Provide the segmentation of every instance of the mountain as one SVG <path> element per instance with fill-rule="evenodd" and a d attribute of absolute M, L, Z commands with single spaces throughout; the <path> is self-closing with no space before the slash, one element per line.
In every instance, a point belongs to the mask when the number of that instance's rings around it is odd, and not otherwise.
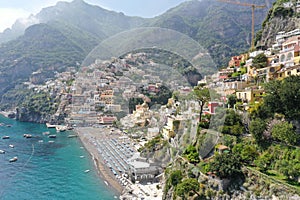
<path fill-rule="evenodd" d="M 34 24 L 43 23 L 52 23 L 55 21 L 63 22 L 63 24 L 72 25 L 72 26 L 85 31 L 97 38 L 103 39 L 110 36 L 122 31 L 138 26 L 145 22 L 145 19 L 138 17 L 130 17 L 123 15 L 125 14 L 106 10 L 98 6 L 89 5 L 82 0 L 75 0 L 71 2 L 58 2 L 55 6 L 51 6 L 43 9 L 36 15 L 32 15 L 26 19 L 18 19 L 13 25 L 11 29 L 7 29 L 2 33 L 0 33 L 0 43 L 2 43 L 15 39 L 19 36 L 23 35 L 25 30 L 30 26 Z"/>
<path fill-rule="evenodd" d="M 240 53 L 249 49 L 251 30 L 251 8 L 237 5 L 208 0 L 196 1 L 187 1 L 161 15 L 154 18 L 148 19 L 137 17 L 130 17 L 120 13 L 106 10 L 100 7 L 88 4 L 81 0 L 75 0 L 72 2 L 59 2 L 54 6 L 43 8 L 39 14 L 30 16 L 27 20 L 17 21 L 11 30 L 6 30 L 5 33 L 11 32 L 10 37 L 14 38 L 23 31 L 23 33 L 16 38 L 5 43 L 0 44 L 0 97 L 10 90 L 23 82 L 28 80 L 32 72 L 39 70 L 44 74 L 45 79 L 53 77 L 53 71 L 63 71 L 69 66 L 78 66 L 93 48 L 104 39 L 126 30 L 139 27 L 153 26 L 173 29 L 189 36 L 200 43 L 202 46 L 208 50 L 217 66 L 225 65 L 230 57 Z M 267 8 L 265 9 L 257 9 L 255 12 L 256 29 L 258 29 L 267 13 Z M 261 4 L 258 0 L 253 3 Z M 270 4 L 269 0 L 266 0 L 266 4 Z"/>
<path fill-rule="evenodd" d="M 194 1 L 188 1 L 176 7 L 169 10 L 161 16 L 155 18 L 152 25 L 162 27 L 173 29 L 179 31 L 188 35 L 192 38 L 199 42 L 202 46 L 208 50 L 217 65 L 221 66 L 227 63 L 231 56 L 247 51 L 250 47 L 251 41 L 251 7 L 247 7 L 239 5 L 215 1 L 207 1 L 209 0 L 198 1 L 192 0 Z M 273 2 L 274 1 L 265 1 L 266 7 L 263 9 L 255 9 L 255 30 L 259 30 L 261 28 L 261 24 Z M 253 1 L 253 4 L 262 5 L 261 1 L 257 0 Z"/>

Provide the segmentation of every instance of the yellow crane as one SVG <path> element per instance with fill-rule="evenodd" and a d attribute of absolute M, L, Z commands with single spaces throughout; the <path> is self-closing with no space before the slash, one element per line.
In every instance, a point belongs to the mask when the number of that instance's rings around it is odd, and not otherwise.
<path fill-rule="evenodd" d="M 226 0 L 218 0 L 218 1 L 227 3 L 240 5 L 243 6 L 247 6 L 252 8 L 252 28 L 251 43 L 251 48 L 253 51 L 254 47 L 254 34 L 255 36 L 254 23 L 255 19 L 254 18 L 254 14 L 255 8 L 264 8 L 267 6 L 263 5 L 259 5 L 247 3 L 239 2 L 232 1 Z"/>

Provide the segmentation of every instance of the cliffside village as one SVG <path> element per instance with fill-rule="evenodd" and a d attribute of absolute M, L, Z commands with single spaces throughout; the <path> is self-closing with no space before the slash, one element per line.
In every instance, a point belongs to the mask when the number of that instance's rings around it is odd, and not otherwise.
<path fill-rule="evenodd" d="M 146 53 L 129 54 L 123 58 L 114 58 L 110 61 L 97 60 L 89 66 L 85 66 L 78 72 L 72 67 L 67 72 L 57 73 L 55 80 L 49 80 L 43 85 L 38 84 L 41 80 L 40 72 L 33 73 L 27 85 L 37 91 L 45 91 L 51 94 L 60 96 L 61 102 L 55 116 L 66 114 L 65 124 L 75 127 L 106 127 L 119 126 L 124 133 L 131 134 L 131 138 L 139 138 L 141 142 L 138 146 L 160 134 L 175 148 L 178 144 L 176 135 L 189 132 L 192 138 L 192 133 L 196 133 L 200 107 L 196 100 L 186 100 L 180 104 L 171 97 L 165 105 L 161 105 L 155 109 L 149 108 L 150 99 L 144 92 L 154 95 L 159 93 L 161 85 L 166 85 L 172 91 L 177 91 L 183 95 L 188 95 L 194 88 L 173 79 L 167 82 L 161 81 L 159 64 L 147 58 Z M 235 95 L 241 103 L 239 109 L 247 110 L 254 104 L 260 101 L 264 94 L 264 90 L 258 83 L 279 79 L 279 80 L 292 75 L 300 75 L 300 28 L 289 32 L 279 32 L 276 36 L 276 40 L 272 47 L 264 51 L 260 50 L 232 57 L 227 66 L 211 76 L 199 81 L 199 83 L 206 83 L 208 87 L 213 88 L 221 95 L 221 99 L 215 99 L 207 104 L 204 110 L 204 114 L 214 114 L 216 107 L 225 105 L 226 99 L 229 95 Z M 131 161 L 131 168 L 135 175 L 131 177 L 133 181 L 153 181 L 157 176 L 160 170 L 142 158 L 138 157 Z M 267 59 L 266 65 L 259 68 L 253 66 L 253 60 L 263 53 Z M 129 100 L 139 97 L 143 102 L 138 103 L 131 112 L 129 108 Z M 145 127 L 137 131 L 133 127 Z M 109 145 L 115 143 L 114 139 L 108 142 Z M 131 154 L 137 153 L 137 147 Z M 124 170 L 130 167 L 123 163 L 125 165 Z M 123 173 L 115 175 L 120 177 Z"/>

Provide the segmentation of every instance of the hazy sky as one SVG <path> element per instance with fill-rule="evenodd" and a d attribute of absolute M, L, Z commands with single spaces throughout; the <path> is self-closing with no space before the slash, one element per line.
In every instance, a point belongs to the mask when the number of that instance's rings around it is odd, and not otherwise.
<path fill-rule="evenodd" d="M 187 0 L 85 0 L 85 2 L 96 5 L 98 5 L 104 8 L 115 11 L 122 12 L 127 15 L 131 16 L 152 17 L 160 14 L 164 12 L 168 9 L 177 5 L 182 2 Z M 16 19 L 21 18 L 27 17 L 31 14 L 35 14 L 39 12 L 43 7 L 47 7 L 55 4 L 60 0 L 0 0 L 0 32 L 9 27 L 14 23 Z M 69 2 L 72 0 L 64 0 Z"/>

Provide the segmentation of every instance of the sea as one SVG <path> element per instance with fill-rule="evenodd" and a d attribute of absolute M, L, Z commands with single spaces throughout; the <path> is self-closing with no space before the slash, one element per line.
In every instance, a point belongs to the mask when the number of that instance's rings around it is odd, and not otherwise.
<path fill-rule="evenodd" d="M 0 200 L 112 200 L 117 198 L 117 194 L 107 187 L 104 181 L 98 176 L 96 167 L 90 155 L 83 146 L 79 138 L 68 138 L 68 135 L 75 133 L 69 131 L 56 133 L 56 129 L 49 129 L 44 125 L 40 124 L 19 122 L 11 119 L 6 118 L 0 115 L 0 150 L 4 150 L 6 154 L 0 154 Z M 48 131 L 52 134 L 56 134 L 57 138 L 50 138 L 46 135 Z M 19 159 L 15 162 L 9 162 L 9 160 L 15 156 Z M 31 134 L 33 138 L 26 138 L 22 136 L 25 134 Z M 3 136 L 9 136 L 9 139 L 2 139 Z M 13 144 L 13 148 L 9 147 Z"/>

